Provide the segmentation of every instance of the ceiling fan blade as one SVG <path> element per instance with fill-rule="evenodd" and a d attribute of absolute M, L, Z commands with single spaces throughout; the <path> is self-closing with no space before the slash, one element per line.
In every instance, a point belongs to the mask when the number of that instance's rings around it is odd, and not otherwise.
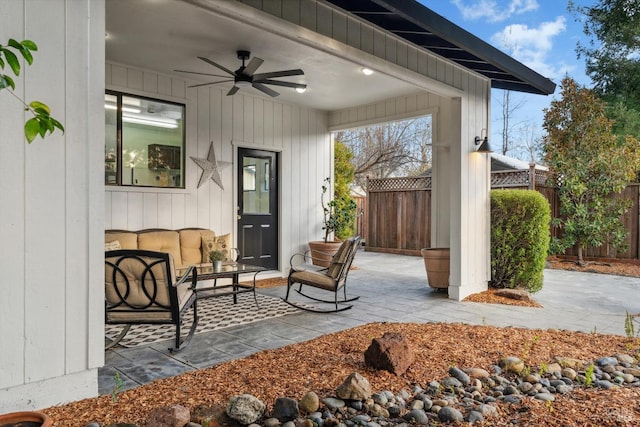
<path fill-rule="evenodd" d="M 253 75 L 258 68 L 262 65 L 264 61 L 262 59 L 255 57 L 253 57 L 247 65 L 243 71 L 243 74 L 250 76 L 254 76 Z"/>
<path fill-rule="evenodd" d="M 232 80 L 225 80 L 221 81 L 213 82 L 197 84 L 188 86 L 190 88 L 216 84 L 220 83 L 224 83 L 234 81 Z"/>
<path fill-rule="evenodd" d="M 254 80 L 253 83 L 266 84 L 286 87 L 295 88 L 305 89 L 307 86 L 306 84 L 302 84 L 290 82 L 274 80 L 266 79 L 262 79 L 264 80 L 257 80 L 259 81 Z"/>
<path fill-rule="evenodd" d="M 303 70 L 299 69 L 294 69 L 290 70 L 286 70 L 270 72 L 259 74 L 254 75 L 254 80 L 260 80 L 272 78 L 277 77 L 294 76 L 299 75 L 304 75 Z"/>
<path fill-rule="evenodd" d="M 237 91 L 238 93 L 239 88 L 238 86 L 234 85 L 227 94 L 227 96 L 229 96 L 234 95 Z"/>
<path fill-rule="evenodd" d="M 210 76 L 217 77 L 221 77 L 225 78 L 229 76 L 224 75 L 219 75 L 207 73 L 198 72 L 183 70 L 176 69 L 172 71 L 179 72 L 193 74 Z"/>
<path fill-rule="evenodd" d="M 255 88 L 259 90 L 272 97 L 276 97 L 280 94 L 279 93 L 272 89 L 271 89 L 264 85 L 260 83 L 255 83 L 255 82 L 251 85 Z"/>
<path fill-rule="evenodd" d="M 218 64 L 207 58 L 203 57 L 197 57 L 200 59 L 205 62 L 218 68 L 232 76 L 234 76 L 234 72 L 233 72 L 222 66 Z"/>

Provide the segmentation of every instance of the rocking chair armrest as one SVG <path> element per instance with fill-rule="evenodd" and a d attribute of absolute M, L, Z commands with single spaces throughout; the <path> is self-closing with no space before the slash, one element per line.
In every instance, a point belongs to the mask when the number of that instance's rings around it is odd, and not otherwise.
<path fill-rule="evenodd" d="M 186 270 L 182 276 L 180 276 L 173 286 L 176 287 L 187 281 L 189 279 L 191 279 L 191 288 L 195 290 L 197 283 L 197 270 L 194 265 L 190 265 Z"/>

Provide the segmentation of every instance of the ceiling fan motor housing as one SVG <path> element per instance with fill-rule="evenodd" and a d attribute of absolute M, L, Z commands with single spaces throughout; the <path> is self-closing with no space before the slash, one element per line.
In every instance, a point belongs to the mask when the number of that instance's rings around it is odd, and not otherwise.
<path fill-rule="evenodd" d="M 250 57 L 250 52 L 245 50 L 238 50 L 237 53 L 237 58 L 243 61 L 243 67 L 244 65 L 244 61 L 248 60 Z"/>

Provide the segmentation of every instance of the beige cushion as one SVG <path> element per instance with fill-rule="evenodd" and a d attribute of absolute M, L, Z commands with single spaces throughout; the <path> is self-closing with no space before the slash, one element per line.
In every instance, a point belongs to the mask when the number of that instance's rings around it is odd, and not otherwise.
<path fill-rule="evenodd" d="M 303 284 L 331 291 L 335 291 L 338 285 L 335 279 L 321 272 L 317 272 L 304 270 L 305 271 L 297 271 L 291 274 L 290 277 L 291 282 Z"/>
<path fill-rule="evenodd" d="M 105 243 L 105 251 L 119 250 L 121 247 L 120 242 L 117 240 L 113 240 L 115 241 Z"/>
<path fill-rule="evenodd" d="M 209 257 L 209 252 L 215 250 L 219 250 L 225 252 L 225 259 L 222 261 L 231 261 L 230 253 L 231 245 L 231 234 L 229 233 L 224 235 L 218 236 L 202 236 L 202 255 L 201 262 L 203 263 L 210 262 Z"/>
<path fill-rule="evenodd" d="M 209 236 L 212 240 L 215 236 L 213 231 L 205 229 L 184 229 L 179 231 L 180 243 L 182 259 L 182 266 L 194 265 L 203 262 L 202 243 L 202 239 Z M 206 262 L 209 262 L 208 253 Z"/>
<path fill-rule="evenodd" d="M 118 240 L 120 243 L 121 249 L 138 249 L 138 234 L 134 232 L 126 232 L 128 231 L 120 232 L 114 232 L 106 231 L 105 234 L 105 243 L 109 243 Z"/>
<path fill-rule="evenodd" d="M 139 233 L 138 236 L 138 245 L 139 249 L 170 253 L 173 257 L 175 264 L 179 266 L 183 265 L 181 253 L 179 232 L 170 230 L 166 231 L 155 231 Z"/>
<path fill-rule="evenodd" d="M 341 269 L 343 265 L 346 261 L 352 243 L 351 239 L 350 239 L 343 242 L 336 253 L 333 257 L 330 266 L 328 267 L 327 274 L 332 278 L 336 279 L 340 273 Z"/>

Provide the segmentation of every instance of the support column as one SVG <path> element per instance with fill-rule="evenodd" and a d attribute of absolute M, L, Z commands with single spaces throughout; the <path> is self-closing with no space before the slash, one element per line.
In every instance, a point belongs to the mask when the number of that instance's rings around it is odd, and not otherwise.
<path fill-rule="evenodd" d="M 487 129 L 486 121 L 481 119 L 488 113 L 481 108 L 479 112 L 469 107 L 470 102 L 467 98 L 442 99 L 440 113 L 437 119 L 437 139 L 434 137 L 432 196 L 432 247 L 451 247 L 449 290 L 449 299 L 461 300 L 471 294 L 486 290 L 490 276 L 490 200 L 489 196 L 490 178 L 490 154 L 475 153 L 474 137 L 481 134 L 481 128 Z M 468 111 L 473 111 L 470 119 Z"/>

